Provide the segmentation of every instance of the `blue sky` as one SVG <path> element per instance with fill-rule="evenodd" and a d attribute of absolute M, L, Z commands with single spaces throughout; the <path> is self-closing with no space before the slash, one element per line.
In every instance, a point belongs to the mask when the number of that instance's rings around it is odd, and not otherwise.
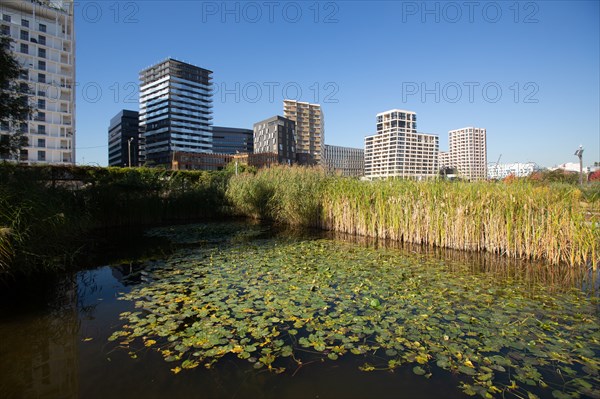
<path fill-rule="evenodd" d="M 417 111 L 418 131 L 440 135 L 440 149 L 447 150 L 449 130 L 468 126 L 487 127 L 488 161 L 495 162 L 502 153 L 501 162 L 532 161 L 544 167 L 577 160 L 573 153 L 581 143 L 585 147 L 584 164 L 600 161 L 600 14 L 599 1 L 537 1 L 533 2 L 497 1 L 407 1 L 391 2 L 331 1 L 268 1 L 246 2 L 196 1 L 75 1 L 77 53 L 77 163 L 107 165 L 107 129 L 110 118 L 122 109 L 138 109 L 137 88 L 139 71 L 170 56 L 214 71 L 214 125 L 251 128 L 254 122 L 283 112 L 283 98 L 320 103 L 325 115 L 325 141 L 329 144 L 362 147 L 364 136 L 375 133 L 375 114 L 395 108 Z"/>

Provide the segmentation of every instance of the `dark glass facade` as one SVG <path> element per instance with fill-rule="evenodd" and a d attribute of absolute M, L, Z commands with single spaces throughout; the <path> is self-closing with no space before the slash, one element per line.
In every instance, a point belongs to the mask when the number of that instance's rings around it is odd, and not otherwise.
<path fill-rule="evenodd" d="M 136 111 L 126 110 L 122 110 L 111 119 L 108 131 L 108 162 L 109 166 L 123 167 L 128 166 L 131 156 L 131 166 L 139 166 L 139 160 L 138 156 L 139 150 L 139 113 Z"/>
<path fill-rule="evenodd" d="M 213 134 L 213 152 L 216 153 L 226 154 L 247 153 L 252 153 L 254 148 L 253 143 L 253 130 L 249 129 L 213 126 L 212 130 Z"/>

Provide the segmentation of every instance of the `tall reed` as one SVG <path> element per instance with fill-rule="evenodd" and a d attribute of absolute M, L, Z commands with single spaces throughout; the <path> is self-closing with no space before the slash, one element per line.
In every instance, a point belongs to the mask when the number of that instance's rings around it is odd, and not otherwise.
<path fill-rule="evenodd" d="M 510 184 L 481 182 L 477 183 L 436 181 L 387 180 L 370 182 L 338 177 L 328 177 L 318 170 L 289 167 L 277 167 L 259 171 L 256 175 L 246 174 L 231 178 L 226 196 L 238 212 L 252 217 L 267 218 L 283 223 L 318 227 L 345 233 L 462 250 L 484 251 L 520 258 L 543 259 L 553 264 L 566 263 L 573 266 L 589 262 L 598 265 L 600 244 L 600 201 L 596 199 L 585 201 L 580 190 L 572 185 L 542 185 L 521 181 Z"/>

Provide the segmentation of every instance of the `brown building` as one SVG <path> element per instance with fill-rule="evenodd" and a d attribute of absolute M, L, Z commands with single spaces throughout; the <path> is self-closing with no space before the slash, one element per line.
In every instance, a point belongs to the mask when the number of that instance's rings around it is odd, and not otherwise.
<path fill-rule="evenodd" d="M 229 163 L 238 161 L 240 165 L 246 165 L 260 168 L 278 164 L 278 159 L 277 154 L 272 153 L 250 154 L 252 153 L 232 154 L 191 153 L 187 152 L 176 152 L 173 157 L 171 168 L 173 170 L 223 170 Z"/>

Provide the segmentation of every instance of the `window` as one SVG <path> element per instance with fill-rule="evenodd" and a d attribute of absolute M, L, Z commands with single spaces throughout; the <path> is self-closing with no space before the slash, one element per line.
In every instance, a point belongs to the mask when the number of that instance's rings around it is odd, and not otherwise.
<path fill-rule="evenodd" d="M 38 151 L 38 161 L 46 161 L 46 151 Z"/>
<path fill-rule="evenodd" d="M 46 37 L 41 35 L 40 34 L 38 38 L 39 40 L 39 44 L 44 45 L 46 45 Z"/>
<path fill-rule="evenodd" d="M 37 139 L 37 147 L 45 148 L 46 144 L 46 143 L 45 139 Z"/>
<path fill-rule="evenodd" d="M 46 32 L 47 30 L 47 28 L 45 24 L 39 24 L 39 31 L 42 32 Z"/>
<path fill-rule="evenodd" d="M 46 62 L 44 61 L 39 60 L 38 63 L 38 69 L 41 70 L 46 70 Z"/>
<path fill-rule="evenodd" d="M 45 135 L 46 133 L 46 126 L 44 125 L 38 125 L 38 129 L 37 133 L 40 134 L 41 134 Z"/>
<path fill-rule="evenodd" d="M 28 127 L 27 123 L 21 123 L 20 125 L 19 132 L 23 133 L 27 133 L 27 127 Z"/>
<path fill-rule="evenodd" d="M 44 99 L 38 99 L 38 101 L 37 105 L 38 109 L 45 109 L 46 107 L 46 100 Z"/>
<path fill-rule="evenodd" d="M 22 93 L 28 93 L 29 91 L 29 87 L 27 83 L 25 83 L 21 82 L 19 85 L 19 91 Z"/>
<path fill-rule="evenodd" d="M 3 14 L 3 21 L 10 22 L 11 22 L 11 16 L 6 14 Z"/>
<path fill-rule="evenodd" d="M 25 44 L 21 43 L 20 46 L 20 52 L 26 54 L 30 53 L 29 52 L 28 44 Z"/>
<path fill-rule="evenodd" d="M 21 30 L 20 33 L 20 39 L 28 41 L 29 39 L 29 33 L 27 31 L 23 30 Z"/>
<path fill-rule="evenodd" d="M 24 27 L 29 27 L 29 21 L 25 19 L 22 19 L 21 21 L 21 25 Z"/>
<path fill-rule="evenodd" d="M 28 80 L 29 78 L 28 70 L 24 69 L 22 70 L 21 70 L 19 74 L 19 78 L 23 80 Z"/>
<path fill-rule="evenodd" d="M 42 58 L 46 58 L 46 50 L 41 48 L 39 48 L 38 51 L 38 56 Z"/>
<path fill-rule="evenodd" d="M 45 112 L 38 112 L 36 119 L 38 121 L 44 121 L 46 120 L 46 116 Z"/>
<path fill-rule="evenodd" d="M 1 28 L 1 34 L 6 36 L 10 36 L 10 27 L 6 25 L 2 25 Z"/>
<path fill-rule="evenodd" d="M 38 82 L 42 83 L 46 83 L 46 75 L 41 73 L 39 74 L 38 75 Z"/>

